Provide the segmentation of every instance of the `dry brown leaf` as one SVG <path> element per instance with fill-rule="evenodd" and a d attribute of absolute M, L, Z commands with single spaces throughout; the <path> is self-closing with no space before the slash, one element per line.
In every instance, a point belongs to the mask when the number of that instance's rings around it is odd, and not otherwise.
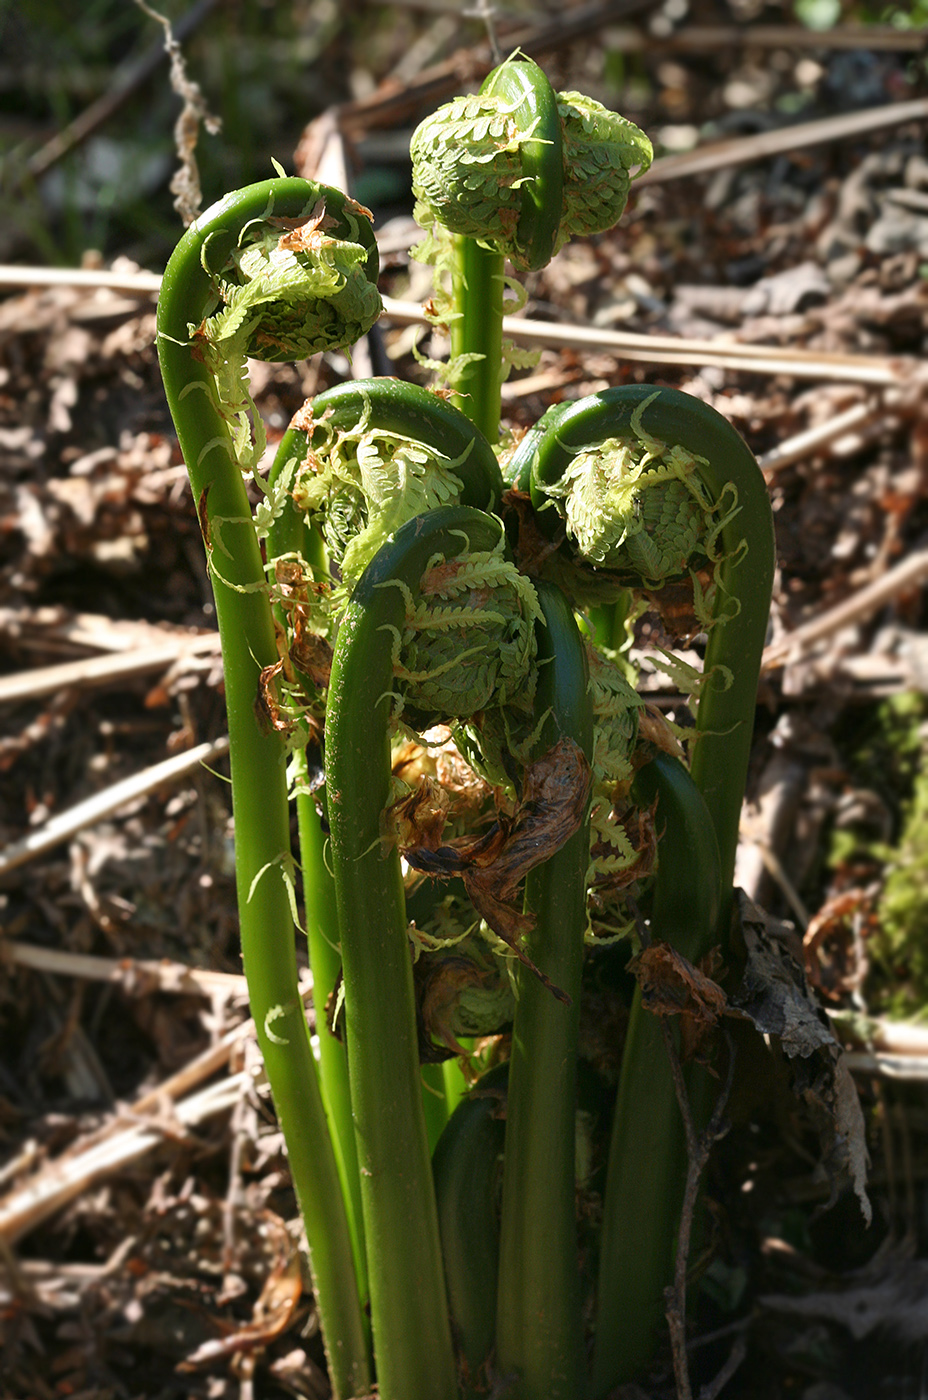
<path fill-rule="evenodd" d="M 682 1059 L 704 1061 L 705 1044 L 709 1034 L 727 1010 L 727 996 L 704 968 L 718 969 L 717 950 L 713 950 L 700 968 L 694 965 L 668 943 L 654 942 L 630 960 L 628 968 L 636 977 L 641 988 L 642 1004 L 648 1011 L 661 1016 L 680 1015 Z"/>
<path fill-rule="evenodd" d="M 385 841 L 407 853 L 423 850 L 433 852 L 439 849 L 443 831 L 449 815 L 450 801 L 443 788 L 427 775 L 423 773 L 416 788 L 405 798 L 393 804 L 383 812 L 382 831 Z"/>
<path fill-rule="evenodd" d="M 574 740 L 564 737 L 525 771 L 522 800 L 511 818 L 502 813 L 490 831 L 480 837 L 461 837 L 444 846 L 401 847 L 409 866 L 435 878 L 461 877 L 468 895 L 479 914 L 516 955 L 561 1001 L 568 998 L 536 967 L 519 944 L 534 925 L 531 917 L 522 913 L 514 903 L 518 888 L 527 873 L 557 852 L 580 827 L 588 805 L 591 777 L 589 762 Z"/>
<path fill-rule="evenodd" d="M 255 700 L 254 709 L 258 723 L 263 733 L 277 732 L 286 734 L 292 731 L 294 724 L 282 711 L 279 697 L 278 684 L 284 664 L 279 660 L 276 664 L 264 667 L 260 670 L 258 690 Z"/>
<path fill-rule="evenodd" d="M 660 709 L 656 705 L 646 704 L 639 713 L 639 738 L 652 744 L 660 751 L 681 759 L 685 756 L 683 746 L 677 738 Z"/>
<path fill-rule="evenodd" d="M 873 894 L 863 889 L 850 889 L 831 897 L 812 918 L 803 936 L 803 949 L 806 973 L 816 990 L 834 1001 L 850 993 L 859 991 L 869 967 L 863 939 L 872 929 L 876 921 L 872 911 Z"/>
<path fill-rule="evenodd" d="M 815 1002 L 801 964 L 791 954 L 785 941 L 777 936 L 773 922 L 739 890 L 737 915 L 748 958 L 740 987 L 729 999 L 731 1007 L 748 1018 L 763 1036 L 776 1038 L 789 1063 L 793 1092 L 804 1105 L 819 1138 L 823 1167 L 831 1186 L 831 1205 L 844 1184 L 849 1184 L 857 1196 L 864 1219 L 870 1224 L 872 1212 L 866 1188 L 869 1161 L 863 1116 L 855 1086 L 824 1011 Z"/>

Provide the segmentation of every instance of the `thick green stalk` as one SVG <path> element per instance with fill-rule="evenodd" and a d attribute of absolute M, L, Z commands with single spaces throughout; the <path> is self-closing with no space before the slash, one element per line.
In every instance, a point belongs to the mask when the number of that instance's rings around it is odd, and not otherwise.
<path fill-rule="evenodd" d="M 576 1059 L 579 1006 L 586 920 L 586 876 L 589 857 L 589 829 L 587 820 L 563 847 L 527 876 L 526 907 L 536 918 L 535 927 L 525 940 L 526 953 L 571 1000 L 565 1004 L 521 965 L 517 968 L 518 999 L 512 1039 L 504 1164 L 497 1315 L 497 1365 L 502 1374 L 517 1376 L 512 1395 L 520 1400 L 582 1400 L 585 1370 L 579 1300 L 579 1269 L 575 1206 Z M 546 626 L 539 629 L 539 684 L 536 713 L 550 711 L 535 753 L 542 754 L 560 738 L 571 737 L 590 759 L 593 727 L 585 653 L 569 604 L 558 589 L 542 584 L 538 591 Z"/>
<path fill-rule="evenodd" d="M 631 417 L 648 400 L 638 426 L 655 438 L 707 460 L 696 468 L 712 500 L 718 501 L 730 483 L 736 487 L 738 510 L 722 527 L 714 552 L 721 555 L 714 616 L 722 620 L 710 629 L 704 669 L 709 678 L 700 695 L 692 763 L 692 776 L 704 797 L 718 837 L 724 892 L 720 916 L 723 929 L 728 916 L 739 820 L 749 760 L 760 663 L 766 635 L 774 565 L 772 516 L 765 482 L 750 450 L 730 423 L 709 406 L 675 389 L 626 386 L 607 390 L 549 415 L 521 445 L 509 470 L 511 478 L 529 482 L 540 526 L 553 535 L 561 517 L 543 488 L 558 481 L 575 454 L 609 438 L 632 437 Z M 732 678 L 729 686 L 723 680 L 726 668 Z"/>
<path fill-rule="evenodd" d="M 432 1162 L 442 1246 L 454 1337 L 468 1387 L 476 1391 L 484 1381 L 495 1335 L 497 1281 L 499 1258 L 499 1226 L 497 1196 L 505 1133 L 505 1098 L 510 1064 L 506 1062 L 488 1072 L 454 1110 L 435 1149 Z"/>
<path fill-rule="evenodd" d="M 421 1069 L 423 1110 L 425 1118 L 430 1157 L 449 1119 L 449 1109 L 445 1091 L 444 1064 L 424 1064 Z"/>
<path fill-rule="evenodd" d="M 294 930 L 288 889 L 290 846 L 284 747 L 278 735 L 263 732 L 254 714 L 262 667 L 275 663 L 277 655 L 263 565 L 242 475 L 234 456 L 228 423 L 216 408 L 209 372 L 189 341 L 188 323 L 197 324 L 214 306 L 213 285 L 200 260 L 206 241 L 215 264 L 235 244 L 242 227 L 266 215 L 270 204 L 277 216 L 298 218 L 317 202 L 321 189 L 299 180 L 279 180 L 252 187 L 227 198 L 200 217 L 183 238 L 168 265 L 158 303 L 159 354 L 166 393 L 190 476 L 210 563 L 223 656 L 230 741 L 237 885 L 243 959 L 258 1039 L 287 1146 L 293 1180 L 302 1211 L 334 1389 L 344 1399 L 368 1392 L 371 1381 L 367 1344 L 354 1271 L 350 1235 L 297 980 Z"/>
<path fill-rule="evenodd" d="M 326 1028 L 326 1002 L 337 986 L 341 965 L 334 881 L 325 861 L 326 840 L 313 795 L 305 791 L 297 795 L 296 802 L 308 954 L 313 977 L 313 998 L 319 1045 L 319 1074 L 321 1091 L 344 1200 L 360 1300 L 365 1322 L 369 1296 L 356 1143 L 351 1111 L 346 1047 Z M 302 557 L 309 564 L 319 564 L 323 544 L 317 532 L 307 528 L 303 514 L 295 509 L 292 499 L 287 499 L 268 530 L 266 551 L 269 564 L 285 555 Z M 286 462 L 298 451 L 305 453 L 305 438 L 290 431 L 282 440 L 268 479 L 272 490 Z M 305 749 L 294 754 L 297 786 L 308 779 Z M 278 626 L 286 628 L 287 612 L 278 602 L 274 609 Z"/>
<path fill-rule="evenodd" d="M 445 1061 L 442 1066 L 446 1102 L 449 1115 L 453 1113 L 460 1102 L 464 1099 L 470 1088 L 462 1070 L 461 1063 L 456 1059 Z M 459 1042 L 465 1050 L 470 1050 L 474 1046 L 471 1038 L 463 1038 Z"/>
<path fill-rule="evenodd" d="M 413 979 L 400 861 L 396 849 L 384 849 L 380 820 L 389 800 L 394 639 L 405 625 L 406 600 L 397 580 L 413 591 L 435 553 L 459 554 L 463 532 L 473 549 L 493 548 L 501 533 L 494 518 L 465 507 L 448 507 L 410 521 L 378 553 L 357 584 L 339 626 L 329 692 L 326 741 L 329 814 L 341 938 L 351 1092 L 361 1172 L 379 1394 L 385 1400 L 454 1400 L 457 1386 L 423 1108 L 416 1033 Z"/>
<path fill-rule="evenodd" d="M 686 1171 L 685 1137 L 659 1017 L 645 1010 L 636 990 L 624 1048 L 605 1188 L 592 1383 L 592 1400 L 601 1400 L 618 1384 L 638 1377 L 652 1356 L 664 1309 L 664 1289 L 672 1280 L 674 1249 Z M 658 755 L 638 773 L 633 791 L 638 803 L 649 806 L 657 796 L 656 822 L 662 833 L 651 917 L 651 937 L 668 942 L 694 963 L 713 945 L 719 915 L 721 886 L 718 846 L 705 803 L 682 764 L 667 755 Z"/>
<path fill-rule="evenodd" d="M 309 960 L 313 976 L 313 995 L 320 1055 L 319 1066 L 322 1095 L 346 1207 L 360 1302 L 365 1310 L 369 1301 L 359 1170 L 351 1107 L 346 1046 L 326 1027 L 326 1003 L 336 990 L 341 966 L 334 881 L 325 863 L 325 838 L 313 797 L 302 793 L 296 799 Z"/>
<path fill-rule="evenodd" d="M 452 363 L 456 357 L 474 354 L 481 358 L 463 364 L 454 372 L 455 405 L 471 419 L 491 444 L 498 440 L 501 407 L 503 290 L 503 256 L 468 237 L 454 236 L 453 241 L 452 290 L 453 319 L 450 326 Z"/>

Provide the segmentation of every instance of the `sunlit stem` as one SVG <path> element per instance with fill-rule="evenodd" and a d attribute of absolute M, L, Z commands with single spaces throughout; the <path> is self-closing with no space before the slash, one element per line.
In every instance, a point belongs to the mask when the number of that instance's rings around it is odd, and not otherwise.
<path fill-rule="evenodd" d="M 326 1014 L 329 997 L 335 997 L 341 965 L 334 882 L 325 862 L 325 837 L 312 795 L 302 793 L 296 800 L 309 961 L 313 976 L 313 993 L 319 1049 L 319 1065 L 322 1093 L 347 1212 L 360 1299 L 365 1309 L 369 1300 L 358 1160 L 351 1111 L 346 1048 L 327 1027 Z M 298 778 L 305 775 L 305 765 L 298 763 Z"/>
<path fill-rule="evenodd" d="M 306 790 L 308 775 L 305 748 L 294 755 L 299 845 L 308 953 L 313 979 L 313 997 L 319 1046 L 319 1071 L 321 1089 L 346 1210 L 360 1300 L 368 1333 L 367 1311 L 369 1294 L 356 1144 L 351 1110 L 346 1047 L 328 1030 L 326 1015 L 327 1000 L 335 993 L 341 969 L 341 960 L 334 881 L 326 861 L 326 840 L 314 796 Z M 266 548 L 269 566 L 282 557 L 303 559 L 315 574 L 324 572 L 324 551 L 318 531 L 306 527 L 305 518 L 288 496 L 268 532 Z M 305 435 L 288 431 L 279 447 L 269 475 L 269 485 L 273 490 L 281 472 L 294 453 L 306 454 Z M 275 607 L 278 625 L 286 637 L 287 613 L 279 603 Z"/>
<path fill-rule="evenodd" d="M 453 316 L 450 327 L 452 362 L 458 356 L 479 355 L 479 359 L 463 365 L 454 374 L 455 404 L 474 422 L 491 444 L 498 440 L 501 408 L 503 295 L 503 257 L 470 238 L 455 235 L 453 242 L 452 292 Z"/>

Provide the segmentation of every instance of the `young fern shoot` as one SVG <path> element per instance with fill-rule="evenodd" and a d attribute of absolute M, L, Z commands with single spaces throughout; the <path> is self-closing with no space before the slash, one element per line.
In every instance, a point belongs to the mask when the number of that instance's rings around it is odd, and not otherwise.
<path fill-rule="evenodd" d="M 229 729 L 237 884 L 242 951 L 257 1034 L 288 1149 L 293 1177 L 303 1216 L 335 1392 L 346 1400 L 369 1389 L 372 1373 L 349 1228 L 334 1155 L 328 1135 L 296 973 L 285 748 L 279 733 L 261 728 L 255 709 L 263 670 L 278 661 L 270 599 L 245 480 L 252 479 L 263 432 L 251 414 L 244 359 L 250 354 L 281 360 L 352 342 L 378 316 L 377 255 L 370 220 L 362 209 L 340 194 L 299 179 L 267 181 L 228 196 L 203 214 L 182 237 L 165 273 L 158 309 L 158 348 L 165 389 L 192 484 L 209 564 L 223 654 Z"/>
<path fill-rule="evenodd" d="M 472 706 L 490 708 L 504 688 L 526 682 L 534 662 L 533 589 L 501 556 L 497 585 L 479 588 L 470 607 L 451 607 L 427 624 L 420 596 L 428 590 L 436 600 L 448 581 L 465 575 L 475 554 L 497 557 L 502 541 L 501 525 L 492 517 L 466 506 L 439 508 L 406 524 L 381 548 L 356 585 L 339 624 L 329 694 L 326 754 L 329 815 L 341 942 L 352 1106 L 357 1135 L 370 1266 L 371 1308 L 380 1395 L 386 1400 L 453 1400 L 457 1386 L 421 1091 L 412 969 L 399 852 L 385 841 L 383 817 L 391 793 L 390 732 L 399 713 L 419 724 L 472 715 Z"/>
<path fill-rule="evenodd" d="M 612 389 L 551 411 L 523 439 L 506 465 L 513 486 L 530 495 L 538 530 L 551 541 L 542 568 L 583 606 L 612 601 L 628 589 L 657 594 L 668 579 L 691 578 L 695 607 L 708 634 L 691 764 L 693 778 L 706 801 L 719 844 L 724 892 L 718 933 L 725 944 L 741 805 L 746 781 L 761 656 L 766 635 L 774 562 L 772 514 L 763 475 L 739 433 L 715 410 L 675 389 L 631 386 Z M 709 588 L 700 581 L 699 570 L 709 570 Z M 538 557 L 537 540 L 526 545 Z"/>
<path fill-rule="evenodd" d="M 426 229 L 435 227 L 434 241 L 440 248 L 443 234 L 452 238 L 450 303 L 446 313 L 451 337 L 451 376 L 459 405 L 494 443 L 499 436 L 500 386 L 508 370 L 503 344 L 504 260 L 508 258 L 518 273 L 541 269 L 572 236 L 603 231 L 617 222 L 625 208 L 630 180 L 649 167 L 653 154 L 650 141 L 635 125 L 579 93 L 555 93 L 542 69 L 518 53 L 490 73 L 477 96 L 456 98 L 422 122 L 411 141 L 416 220 Z"/>

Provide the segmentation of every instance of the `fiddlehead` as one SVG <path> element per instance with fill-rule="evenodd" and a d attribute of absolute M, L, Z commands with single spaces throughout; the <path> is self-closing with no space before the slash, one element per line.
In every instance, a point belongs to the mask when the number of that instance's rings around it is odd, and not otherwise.
<path fill-rule="evenodd" d="M 530 713 L 535 689 L 536 621 L 540 616 L 534 587 L 506 556 L 503 533 L 491 550 L 473 550 L 466 535 L 456 555 L 437 554 L 430 559 L 418 585 L 418 597 L 403 587 L 406 608 L 402 626 L 396 633 L 394 652 L 394 689 L 400 700 L 394 717 L 405 711 L 417 729 L 443 720 L 468 719 L 479 712 L 508 705 Z"/>
<path fill-rule="evenodd" d="M 433 257 L 441 259 L 442 238 L 452 235 L 451 292 L 447 310 L 437 309 L 435 321 L 447 321 L 451 336 L 449 375 L 462 410 L 475 420 L 492 443 L 498 438 L 501 384 L 514 360 L 502 337 L 504 257 L 519 271 L 538 269 L 575 233 L 590 233 L 611 227 L 622 214 L 632 173 L 647 167 L 651 159 L 651 143 L 634 125 L 576 93 L 555 94 L 541 68 L 518 54 L 491 72 L 478 95 L 456 99 L 425 120 L 415 132 L 411 144 L 417 219 L 425 229 L 437 228 L 437 237 L 425 239 Z"/>
<path fill-rule="evenodd" d="M 269 478 L 269 489 L 279 497 L 281 517 L 288 511 L 320 529 L 330 562 L 347 585 L 355 581 L 386 539 L 408 520 L 439 506 L 459 503 L 490 511 L 499 508 L 503 487 L 498 465 L 489 443 L 465 415 L 427 390 L 392 379 L 378 379 L 342 384 L 308 402 L 280 443 Z M 288 544 L 285 525 L 268 533 L 271 554 L 287 552 L 277 546 Z M 291 538 L 300 541 L 300 529 Z"/>
<path fill-rule="evenodd" d="M 167 392 L 186 391 L 193 382 L 201 385 L 218 417 L 227 425 L 236 462 L 245 470 L 252 470 L 264 447 L 264 429 L 251 403 L 246 376 L 247 356 L 274 362 L 302 359 L 318 351 L 352 345 L 377 319 L 382 308 L 376 286 L 378 259 L 369 212 L 337 191 L 295 178 L 280 178 L 248 187 L 212 205 L 189 229 L 168 266 L 159 312 L 159 349 Z M 193 378 L 190 359 L 203 369 Z M 200 450 L 212 450 L 209 441 Z"/>
<path fill-rule="evenodd" d="M 676 390 L 632 386 L 609 390 L 549 412 L 523 440 L 507 465 L 507 475 L 519 492 L 531 494 L 537 538 L 527 542 L 533 569 L 555 578 L 578 599 L 588 603 L 610 600 L 627 588 L 651 589 L 666 579 L 661 561 L 677 576 L 689 574 L 708 635 L 692 764 L 693 777 L 705 798 L 716 829 L 727 891 L 722 918 L 727 917 L 739 818 L 747 770 L 760 661 L 766 631 L 774 563 L 772 517 L 765 483 L 752 454 L 733 427 L 712 408 Z M 711 568 L 712 586 L 708 599 L 696 572 L 703 564 Z M 613 499 L 620 508 L 615 522 L 602 519 Z M 580 545 L 592 541 L 594 556 L 586 559 Z"/>
<path fill-rule="evenodd" d="M 540 267 L 572 236 L 603 231 L 618 221 L 625 207 L 630 179 L 649 166 L 653 150 L 646 136 L 630 122 L 577 92 L 554 94 L 545 75 L 533 62 L 517 55 L 492 72 L 476 97 L 461 97 L 444 106 L 421 124 L 412 137 L 413 187 L 418 201 L 416 219 L 426 227 L 434 221 L 455 234 L 479 240 L 508 258 L 522 272 Z"/>

